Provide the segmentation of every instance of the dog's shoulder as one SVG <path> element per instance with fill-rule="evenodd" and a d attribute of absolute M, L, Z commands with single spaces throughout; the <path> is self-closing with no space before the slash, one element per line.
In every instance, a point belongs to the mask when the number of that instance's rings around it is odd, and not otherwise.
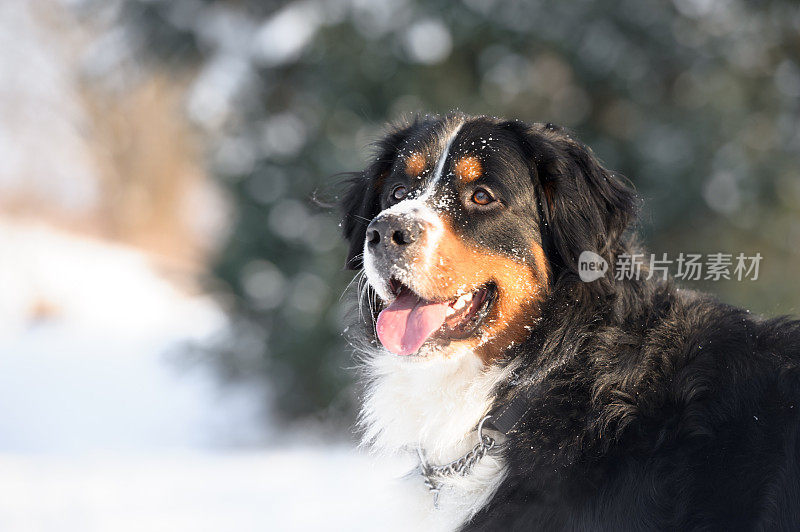
<path fill-rule="evenodd" d="M 762 486 L 766 478 L 782 468 L 788 453 L 796 455 L 798 382 L 797 364 L 800 359 L 800 321 L 785 319 L 765 320 L 703 294 L 662 285 L 640 296 L 641 311 L 626 321 L 611 324 L 595 317 L 580 324 L 573 322 L 570 337 L 583 340 L 558 346 L 577 352 L 536 386 L 528 411 L 508 441 L 504 452 L 510 473 L 492 501 L 468 527 L 486 530 L 530 526 L 560 528 L 567 526 L 626 529 L 750 522 L 769 505 L 781 500 L 781 480 L 770 489 Z M 543 356 L 534 349 L 548 349 L 550 338 L 530 346 L 524 356 Z M 763 487 L 760 497 L 753 497 L 751 485 Z M 519 375 L 518 383 L 531 382 L 530 376 Z M 554 324 L 549 335 L 559 330 Z"/>

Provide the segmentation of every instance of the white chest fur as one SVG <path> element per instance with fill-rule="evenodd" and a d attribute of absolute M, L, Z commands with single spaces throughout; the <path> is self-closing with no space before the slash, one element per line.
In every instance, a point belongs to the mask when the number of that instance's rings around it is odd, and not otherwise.
<path fill-rule="evenodd" d="M 364 432 L 364 443 L 379 453 L 392 454 L 404 451 L 416 455 L 420 447 L 431 464 L 445 464 L 465 454 L 478 442 L 474 427 L 490 409 L 493 399 L 493 388 L 512 368 L 487 367 L 470 351 L 434 354 L 422 360 L 399 357 L 379 348 L 366 356 L 367 391 L 360 419 Z M 478 461 L 468 475 L 447 477 L 441 484 L 438 509 L 433 507 L 433 496 L 424 485 L 422 477 L 415 472 L 408 475 L 400 487 L 406 492 L 399 498 L 409 511 L 419 512 L 420 524 L 427 530 L 453 530 L 469 519 L 488 502 L 502 479 L 506 469 L 497 455 L 491 454 Z"/>

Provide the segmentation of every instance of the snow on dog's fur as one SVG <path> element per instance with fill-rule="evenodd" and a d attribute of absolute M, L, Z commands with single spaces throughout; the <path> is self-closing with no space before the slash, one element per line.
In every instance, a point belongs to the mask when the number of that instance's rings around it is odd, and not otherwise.
<path fill-rule="evenodd" d="M 611 273 L 591 282 L 581 282 L 578 256 L 590 250 L 612 265 L 618 257 L 641 252 L 628 229 L 635 218 L 635 195 L 622 179 L 605 169 L 588 148 L 557 126 L 451 114 L 445 117 L 428 116 L 393 129 L 377 144 L 377 157 L 364 172 L 355 174 L 343 199 L 343 229 L 350 246 L 346 265 L 362 272 L 359 296 L 363 329 L 357 339 L 366 388 L 360 419 L 365 445 L 380 453 L 421 453 L 429 464 L 444 465 L 465 455 L 477 442 L 476 426 L 493 408 L 516 403 L 514 427 L 496 438 L 501 442 L 464 475 L 442 475 L 438 510 L 419 470 L 411 471 L 404 481 L 403 509 L 419 512 L 420 529 L 509 530 L 595 530 L 796 529 L 800 516 L 800 321 L 785 319 L 766 320 L 653 276 L 617 279 Z"/>

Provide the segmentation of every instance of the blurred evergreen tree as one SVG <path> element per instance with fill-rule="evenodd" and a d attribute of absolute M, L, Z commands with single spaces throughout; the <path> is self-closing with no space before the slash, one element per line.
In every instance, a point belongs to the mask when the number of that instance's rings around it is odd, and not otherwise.
<path fill-rule="evenodd" d="M 182 0 L 119 0 L 117 14 L 133 51 L 176 76 L 191 74 L 194 80 L 187 97 L 187 113 L 209 137 L 209 166 L 229 191 L 237 209 L 233 231 L 213 270 L 233 294 L 234 331 L 219 346 L 218 363 L 226 375 L 263 378 L 286 417 L 347 412 L 353 404 L 348 391 L 350 358 L 340 338 L 344 312 L 338 298 L 349 278 L 341 269 L 344 256 L 333 216 L 315 208 L 308 199 L 316 190 L 335 195 L 335 173 L 362 167 L 369 153 L 364 147 L 380 133 L 382 123 L 411 111 L 439 112 L 457 108 L 467 112 L 555 122 L 570 127 L 612 167 L 632 179 L 647 203 L 643 227 L 656 251 L 762 251 L 766 256 L 762 276 L 774 275 L 777 282 L 748 285 L 729 283 L 705 287 L 760 310 L 791 309 L 800 294 L 800 281 L 785 276 L 796 264 L 800 237 L 798 159 L 800 144 L 800 6 L 793 0 L 763 2 L 690 0 L 557 1 L 466 0 L 462 2 L 395 0 L 306 0 L 293 2 Z"/>

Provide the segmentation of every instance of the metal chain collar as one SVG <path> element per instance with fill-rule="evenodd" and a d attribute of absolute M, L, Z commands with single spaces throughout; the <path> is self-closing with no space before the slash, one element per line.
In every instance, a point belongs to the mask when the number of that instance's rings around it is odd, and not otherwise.
<path fill-rule="evenodd" d="M 424 480 L 424 484 L 433 495 L 434 507 L 438 509 L 438 498 L 442 484 L 441 479 L 445 477 L 458 475 L 464 476 L 496 445 L 496 441 L 491 437 L 483 434 L 483 424 L 490 416 L 486 415 L 480 422 L 477 429 L 479 441 L 469 452 L 457 459 L 445 465 L 433 465 L 427 462 L 421 448 L 418 450 L 420 462 L 420 472 Z"/>

